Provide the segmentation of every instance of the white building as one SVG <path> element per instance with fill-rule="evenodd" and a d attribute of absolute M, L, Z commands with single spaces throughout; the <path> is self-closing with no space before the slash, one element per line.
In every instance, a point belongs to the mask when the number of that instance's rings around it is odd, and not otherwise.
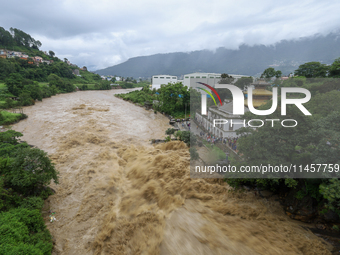
<path fill-rule="evenodd" d="M 227 138 L 230 137 L 237 137 L 236 130 L 244 126 L 244 120 L 243 116 L 239 115 L 233 115 L 233 105 L 232 101 L 225 99 L 223 105 L 218 107 L 214 106 L 208 108 L 208 114 L 202 116 L 200 112 L 196 112 L 196 118 L 199 124 L 212 134 L 217 137 Z M 216 124 L 214 128 L 213 119 L 223 119 L 229 121 L 225 124 Z M 244 106 L 244 112 L 248 112 L 250 110 Z M 239 123 L 241 124 L 234 124 Z"/>
<path fill-rule="evenodd" d="M 219 83 L 219 82 L 221 79 L 221 74 L 217 73 L 190 73 L 192 74 L 188 74 L 184 75 L 184 79 L 183 84 L 185 86 L 194 88 L 198 86 L 202 86 L 197 82 L 201 82 L 209 85 L 213 87 L 215 87 L 215 84 Z M 249 77 L 245 75 L 241 75 L 229 74 L 231 76 L 234 78 L 235 78 L 233 82 L 234 84 L 239 78 L 244 77 Z"/>
<path fill-rule="evenodd" d="M 184 78 L 183 85 L 188 87 L 189 88 L 194 88 L 201 85 L 196 82 L 201 82 L 209 85 L 213 87 L 215 87 L 215 84 L 219 82 L 221 78 L 221 74 L 213 73 L 190 73 L 192 74 L 188 74 L 184 75 Z"/>
<path fill-rule="evenodd" d="M 150 89 L 158 89 L 162 86 L 160 85 L 165 85 L 169 83 L 177 83 L 177 76 L 163 75 L 156 75 L 152 76 L 152 88 Z"/>

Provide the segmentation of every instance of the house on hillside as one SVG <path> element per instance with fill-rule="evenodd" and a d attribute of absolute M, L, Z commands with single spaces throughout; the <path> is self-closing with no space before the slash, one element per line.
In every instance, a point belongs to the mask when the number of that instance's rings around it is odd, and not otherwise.
<path fill-rule="evenodd" d="M 14 58 L 15 56 L 14 52 L 12 51 L 7 51 L 7 58 Z"/>
<path fill-rule="evenodd" d="M 0 49 L 0 57 L 3 58 L 7 58 L 7 51 L 3 49 Z"/>
<path fill-rule="evenodd" d="M 76 69 L 72 70 L 72 72 L 73 74 L 78 76 L 79 74 L 80 76 L 80 73 L 78 69 Z"/>
<path fill-rule="evenodd" d="M 40 63 L 43 61 L 43 58 L 38 56 L 36 56 L 33 58 L 35 62 Z"/>
<path fill-rule="evenodd" d="M 87 71 L 87 67 L 86 66 L 82 66 L 84 67 L 80 68 L 80 70 L 85 71 Z"/>

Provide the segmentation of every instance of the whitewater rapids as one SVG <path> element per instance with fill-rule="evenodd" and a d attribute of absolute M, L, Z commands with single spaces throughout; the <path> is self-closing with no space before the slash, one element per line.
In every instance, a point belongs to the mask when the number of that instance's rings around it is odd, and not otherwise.
<path fill-rule="evenodd" d="M 29 118 L 16 124 L 12 128 L 24 134 L 22 139 L 48 152 L 60 174 L 60 185 L 50 185 L 57 192 L 45 202 L 44 214 L 48 228 L 53 236 L 55 244 L 53 254 L 133 254 L 238 254 L 242 255 L 249 254 L 331 254 L 326 243 L 286 216 L 278 202 L 265 200 L 250 192 L 236 193 L 222 180 L 208 179 L 191 179 L 189 172 L 190 156 L 186 145 L 178 141 L 154 146 L 150 145 L 149 139 L 165 137 L 165 130 L 169 127 L 167 118 L 117 98 L 112 94 L 126 92 L 125 89 L 115 91 L 83 91 L 55 96 L 44 100 L 24 109 Z M 57 220 L 51 223 L 48 218 L 49 210 L 53 211 Z"/>

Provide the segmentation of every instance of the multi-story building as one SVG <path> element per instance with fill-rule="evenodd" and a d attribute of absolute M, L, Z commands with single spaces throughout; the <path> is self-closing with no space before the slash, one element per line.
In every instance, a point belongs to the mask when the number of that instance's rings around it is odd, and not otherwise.
<path fill-rule="evenodd" d="M 177 76 L 163 75 L 156 75 L 152 76 L 152 84 L 151 89 L 158 89 L 162 86 L 160 85 L 165 85 L 169 83 L 177 83 Z"/>
<path fill-rule="evenodd" d="M 189 88 L 194 88 L 201 85 L 198 84 L 198 82 L 201 82 L 209 85 L 213 87 L 215 86 L 215 84 L 219 82 L 221 78 L 221 74 L 213 73 L 190 73 L 192 74 L 188 74 L 184 75 L 183 84 L 183 85 L 188 87 Z"/>
<path fill-rule="evenodd" d="M 194 88 L 201 85 L 197 82 L 201 82 L 209 85 L 213 87 L 215 87 L 215 84 L 218 84 L 221 79 L 221 74 L 217 73 L 190 73 L 192 74 L 188 74 L 184 75 L 183 85 L 188 87 Z M 240 75 L 230 74 L 234 79 L 235 80 L 232 82 L 236 82 L 239 78 L 244 77 L 248 77 L 245 75 Z"/>
<path fill-rule="evenodd" d="M 233 101 L 225 99 L 222 106 L 213 106 L 208 108 L 207 115 L 203 115 L 199 112 L 196 112 L 195 116 L 199 124 L 207 130 L 211 134 L 217 137 L 225 138 L 232 137 L 237 137 L 236 130 L 240 128 L 245 126 L 245 121 L 242 115 L 233 115 Z M 216 124 L 214 128 L 214 119 L 223 119 L 225 124 Z M 244 106 L 244 112 L 248 112 L 250 110 Z"/>
<path fill-rule="evenodd" d="M 40 61 L 40 64 L 43 60 L 43 58 L 39 56 L 35 56 L 34 59 L 34 61 L 39 63 Z"/>

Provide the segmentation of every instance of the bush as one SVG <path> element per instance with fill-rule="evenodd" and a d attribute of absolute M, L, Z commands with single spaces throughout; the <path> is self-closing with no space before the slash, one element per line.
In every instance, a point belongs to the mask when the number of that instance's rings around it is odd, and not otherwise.
<path fill-rule="evenodd" d="M 23 119 L 27 118 L 27 115 L 19 113 L 13 113 L 5 111 L 1 111 L 0 114 L 0 125 L 9 125 L 17 122 Z"/>
<path fill-rule="evenodd" d="M 5 182 L 11 185 L 14 191 L 28 195 L 34 195 L 38 194 L 43 190 L 44 186 L 49 184 L 52 179 L 53 179 L 55 183 L 58 183 L 58 173 L 55 169 L 53 164 L 48 157 L 46 152 L 36 148 L 20 148 L 16 153 L 16 155 L 9 167 L 8 167 L 3 171 L 5 175 Z"/>
<path fill-rule="evenodd" d="M 196 145 L 197 141 L 197 139 L 195 135 L 189 131 L 183 131 L 181 132 L 179 137 L 181 141 L 185 142 L 189 147 L 192 146 Z"/>
<path fill-rule="evenodd" d="M 165 134 L 169 136 L 170 138 L 171 141 L 171 135 L 175 133 L 176 130 L 173 128 L 168 128 L 165 132 Z"/>
<path fill-rule="evenodd" d="M 5 254 L 24 254 L 51 254 L 52 247 L 51 236 L 46 228 L 40 212 L 44 203 L 43 199 L 47 197 L 51 192 L 51 188 L 45 187 L 53 178 L 56 184 L 58 180 L 57 172 L 48 157 L 46 153 L 38 149 L 32 149 L 25 143 L 18 143 L 18 139 L 22 134 L 12 130 L 0 133 L 0 255 Z"/>
<path fill-rule="evenodd" d="M 42 216 L 38 210 L 31 210 L 24 208 L 17 208 L 0 214 L 0 254 L 46 254 L 50 254 L 53 247 L 51 240 L 51 236 L 49 232 L 46 228 Z"/>
<path fill-rule="evenodd" d="M 191 160 L 197 160 L 199 157 L 199 155 L 196 148 L 192 147 L 188 150 L 190 151 L 190 156 Z"/>
<path fill-rule="evenodd" d="M 22 208 L 26 208 L 31 210 L 35 210 L 36 209 L 41 210 L 43 208 L 44 202 L 42 198 L 40 197 L 28 197 L 22 200 L 20 207 Z"/>
<path fill-rule="evenodd" d="M 334 211 L 339 215 L 340 215 L 340 181 L 337 179 L 331 179 L 326 183 L 324 183 L 320 185 L 320 192 L 327 201 L 326 208 L 327 208 Z"/>
<path fill-rule="evenodd" d="M 18 137 L 22 137 L 23 135 L 19 132 L 17 132 L 13 130 L 9 130 L 5 132 L 0 132 L 0 144 L 3 145 L 3 143 L 15 145 L 18 144 Z"/>
<path fill-rule="evenodd" d="M 4 185 L 4 179 L 1 175 L 0 177 L 0 212 L 3 211 L 8 210 L 14 207 L 19 204 L 22 198 L 17 194 L 13 192 L 11 188 L 5 188 Z"/>

